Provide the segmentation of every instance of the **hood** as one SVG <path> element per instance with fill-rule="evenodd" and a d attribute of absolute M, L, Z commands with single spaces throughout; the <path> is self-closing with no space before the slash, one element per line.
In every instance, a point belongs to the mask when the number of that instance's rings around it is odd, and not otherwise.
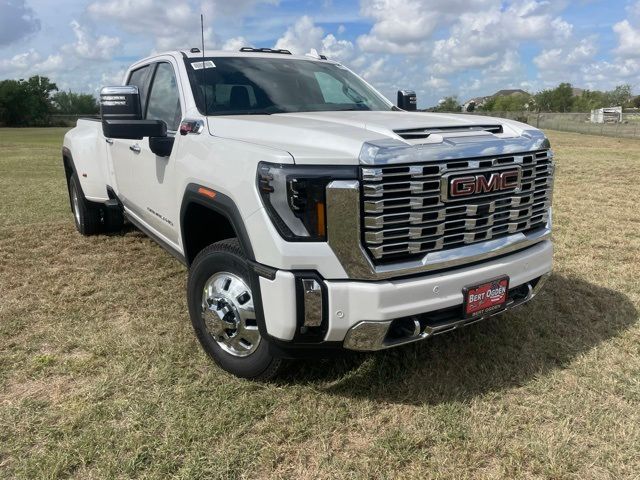
<path fill-rule="evenodd" d="M 306 164 L 322 164 L 353 165 L 359 163 L 358 157 L 365 141 L 393 140 L 404 143 L 408 146 L 420 144 L 442 144 L 453 135 L 467 138 L 490 135 L 493 140 L 520 137 L 524 132 L 536 129 L 528 125 L 509 120 L 473 115 L 391 111 L 350 111 L 346 112 L 310 112 L 264 115 L 209 116 L 209 127 L 211 135 L 239 140 L 287 151 L 294 159 L 295 163 Z M 469 131 L 474 126 L 502 127 L 497 132 L 479 131 Z M 426 134 L 419 130 L 430 130 Z M 407 130 L 414 131 L 410 133 L 401 132 Z"/>

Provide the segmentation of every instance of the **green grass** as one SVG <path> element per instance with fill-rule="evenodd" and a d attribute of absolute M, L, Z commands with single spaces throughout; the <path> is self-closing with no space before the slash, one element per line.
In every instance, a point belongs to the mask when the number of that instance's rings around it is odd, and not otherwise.
<path fill-rule="evenodd" d="M 640 470 L 640 260 L 640 141 L 550 132 L 558 163 L 554 212 L 556 253 L 554 274 L 544 292 L 527 306 L 489 321 L 406 348 L 379 354 L 296 365 L 278 383 L 262 384 L 235 379 L 216 368 L 199 347 L 192 332 L 185 303 L 186 270 L 145 236 L 133 230 L 121 236 L 80 237 L 73 228 L 60 157 L 62 129 L 0 130 L 0 478 L 498 478 L 603 479 L 638 478 Z"/>

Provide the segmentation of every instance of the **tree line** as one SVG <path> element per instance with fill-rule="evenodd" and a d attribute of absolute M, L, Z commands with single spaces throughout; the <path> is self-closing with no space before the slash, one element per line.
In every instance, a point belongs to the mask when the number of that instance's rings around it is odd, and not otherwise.
<path fill-rule="evenodd" d="M 35 75 L 26 80 L 0 80 L 0 125 L 11 126 L 46 126 L 51 125 L 51 116 L 55 114 L 80 115 L 96 115 L 99 111 L 99 106 L 95 97 L 90 94 L 75 93 L 70 91 L 59 91 L 58 87 L 46 77 Z"/>
<path fill-rule="evenodd" d="M 577 96 L 571 83 L 561 83 L 556 88 L 543 90 L 535 94 L 523 93 L 517 93 L 509 95 L 488 97 L 481 105 L 469 104 L 466 108 L 466 112 L 481 111 L 521 111 L 544 112 L 589 112 L 595 109 L 610 107 L 640 108 L 640 95 L 634 96 L 630 84 L 620 85 L 609 91 L 582 90 Z M 462 111 L 464 107 L 459 101 L 457 96 L 448 96 L 429 111 Z"/>

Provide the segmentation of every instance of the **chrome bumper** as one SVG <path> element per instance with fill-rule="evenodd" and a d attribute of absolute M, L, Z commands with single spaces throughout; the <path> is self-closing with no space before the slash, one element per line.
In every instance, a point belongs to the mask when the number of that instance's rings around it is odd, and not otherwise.
<path fill-rule="evenodd" d="M 389 339 L 389 332 L 395 320 L 375 321 L 362 321 L 353 326 L 348 332 L 343 343 L 344 348 L 356 351 L 377 351 L 415 342 L 483 320 L 499 314 L 505 311 L 528 302 L 538 294 L 550 276 L 549 272 L 538 278 L 534 287 L 531 281 L 525 284 L 528 291 L 525 297 L 514 300 L 510 300 L 507 304 L 506 309 L 483 317 L 468 319 L 456 319 L 439 323 L 434 326 L 422 326 L 418 315 L 406 320 L 405 324 L 411 323 L 409 328 L 405 327 L 407 334 L 399 338 Z"/>

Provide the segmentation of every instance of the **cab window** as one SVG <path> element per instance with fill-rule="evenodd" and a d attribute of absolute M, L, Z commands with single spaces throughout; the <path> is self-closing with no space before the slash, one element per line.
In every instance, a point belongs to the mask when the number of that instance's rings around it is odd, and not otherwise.
<path fill-rule="evenodd" d="M 176 77 L 172 66 L 168 63 L 159 63 L 155 72 L 149 94 L 146 118 L 149 120 L 163 120 L 167 125 L 168 131 L 177 131 L 182 117 L 179 93 Z"/>
<path fill-rule="evenodd" d="M 148 80 L 147 80 L 150 69 L 150 65 L 145 66 L 131 72 L 127 85 L 137 86 L 139 92 L 142 111 L 144 112 L 146 105 Z"/>

